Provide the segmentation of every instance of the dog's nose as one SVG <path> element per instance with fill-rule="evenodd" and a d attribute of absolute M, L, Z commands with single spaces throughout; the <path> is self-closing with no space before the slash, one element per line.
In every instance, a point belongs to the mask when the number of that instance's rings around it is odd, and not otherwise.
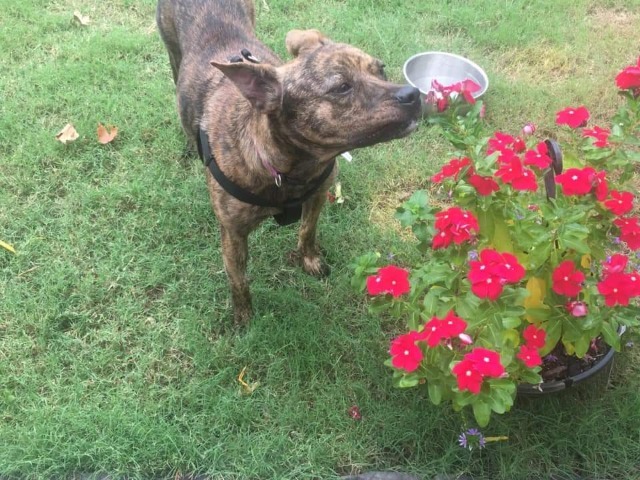
<path fill-rule="evenodd" d="M 420 96 L 420 91 L 416 88 L 409 85 L 406 85 L 396 92 L 395 97 L 400 104 L 413 104 L 419 100 Z"/>

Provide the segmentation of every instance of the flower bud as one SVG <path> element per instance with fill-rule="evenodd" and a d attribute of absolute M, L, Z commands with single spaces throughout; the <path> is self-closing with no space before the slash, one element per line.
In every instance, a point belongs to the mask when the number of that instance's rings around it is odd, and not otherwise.
<path fill-rule="evenodd" d="M 525 124 L 522 130 L 523 135 L 531 135 L 536 131 L 536 127 L 533 123 L 529 122 L 530 123 Z"/>
<path fill-rule="evenodd" d="M 585 317 L 588 313 L 587 307 L 584 302 L 576 301 L 570 301 L 566 306 L 567 310 L 575 317 Z"/>
<path fill-rule="evenodd" d="M 462 343 L 466 345 L 472 344 L 473 342 L 472 338 L 467 334 L 463 333 L 460 333 L 458 336 Z"/>

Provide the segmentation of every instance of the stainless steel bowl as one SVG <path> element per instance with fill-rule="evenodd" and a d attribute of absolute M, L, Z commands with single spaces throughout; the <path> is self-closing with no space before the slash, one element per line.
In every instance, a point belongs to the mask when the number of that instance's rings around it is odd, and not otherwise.
<path fill-rule="evenodd" d="M 422 52 L 411 57 L 405 62 L 403 70 L 407 82 L 421 91 L 423 98 L 432 89 L 431 84 L 434 79 L 446 86 L 469 79 L 478 84 L 482 88 L 473 94 L 474 98 L 480 98 L 486 91 L 489 85 L 489 80 L 483 69 L 473 62 L 461 56 L 444 52 Z"/>

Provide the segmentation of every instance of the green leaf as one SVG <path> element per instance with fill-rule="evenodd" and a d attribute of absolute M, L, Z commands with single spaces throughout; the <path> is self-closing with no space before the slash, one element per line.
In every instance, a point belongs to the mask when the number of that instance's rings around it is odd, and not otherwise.
<path fill-rule="evenodd" d="M 397 384 L 398 387 L 403 388 L 409 388 L 414 387 L 418 385 L 420 379 L 416 375 L 410 374 L 408 374 L 401 377 L 400 378 Z"/>
<path fill-rule="evenodd" d="M 536 385 L 542 382 L 543 380 L 539 373 L 531 370 L 525 370 L 523 369 L 520 373 L 518 377 L 521 383 Z"/>
<path fill-rule="evenodd" d="M 590 339 L 587 335 L 583 335 L 574 341 L 575 355 L 579 358 L 583 358 L 589 349 L 591 343 Z"/>
<path fill-rule="evenodd" d="M 517 328 L 522 322 L 520 318 L 518 317 L 512 317 L 506 316 L 508 317 L 502 317 L 502 324 L 506 329 L 510 329 Z"/>
<path fill-rule="evenodd" d="M 553 349 L 560 339 L 562 332 L 562 323 L 560 318 L 556 315 L 551 315 L 547 323 L 542 325 L 542 327 L 546 332 L 546 343 L 544 347 L 540 350 L 540 355 L 542 356 L 546 355 Z"/>
<path fill-rule="evenodd" d="M 438 384 L 433 383 L 435 382 L 428 382 L 428 385 L 427 385 L 429 397 L 431 401 L 434 405 L 440 405 L 442 398 L 442 387 Z"/>
<path fill-rule="evenodd" d="M 441 297 L 447 290 L 442 287 L 437 286 L 433 286 L 426 295 L 424 299 L 423 304 L 425 308 L 425 312 L 429 315 L 435 315 L 439 308 L 442 301 Z"/>
<path fill-rule="evenodd" d="M 574 223 L 570 223 L 563 226 L 558 233 L 558 240 L 562 249 L 572 249 L 580 253 L 585 254 L 590 253 L 590 248 L 586 241 L 585 241 L 589 234 L 589 229 L 585 226 Z"/>
<path fill-rule="evenodd" d="M 602 335 L 606 343 L 617 351 L 621 350 L 620 349 L 620 338 L 617 331 L 613 327 L 609 322 L 603 322 L 601 328 Z"/>
<path fill-rule="evenodd" d="M 486 427 L 490 420 L 491 413 L 491 409 L 489 405 L 483 401 L 478 397 L 472 405 L 474 416 L 476 421 L 480 427 Z"/>

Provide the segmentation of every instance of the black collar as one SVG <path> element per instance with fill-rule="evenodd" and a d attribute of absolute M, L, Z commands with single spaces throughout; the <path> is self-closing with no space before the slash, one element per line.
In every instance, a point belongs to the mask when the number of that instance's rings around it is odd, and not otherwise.
<path fill-rule="evenodd" d="M 259 196 L 237 185 L 226 176 L 224 174 L 218 165 L 210 149 L 208 136 L 204 130 L 200 127 L 197 144 L 199 156 L 210 171 L 215 179 L 225 191 L 240 201 L 253 205 L 268 208 L 279 208 L 283 213 L 275 214 L 274 218 L 278 224 L 282 226 L 294 223 L 301 218 L 303 203 L 311 197 L 322 185 L 334 170 L 335 163 L 335 159 L 332 160 L 319 177 L 308 183 L 311 189 L 302 196 L 298 198 L 290 199 L 282 203 L 270 201 Z"/>

